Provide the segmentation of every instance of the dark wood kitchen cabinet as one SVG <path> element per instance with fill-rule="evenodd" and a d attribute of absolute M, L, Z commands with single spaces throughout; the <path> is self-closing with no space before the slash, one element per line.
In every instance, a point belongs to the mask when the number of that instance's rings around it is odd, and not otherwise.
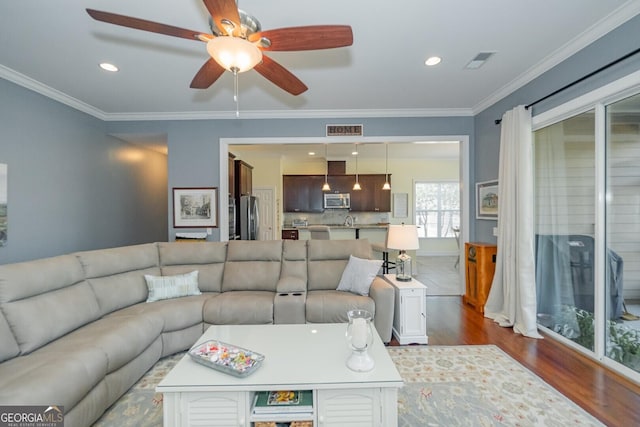
<path fill-rule="evenodd" d="M 323 212 L 323 197 L 322 186 L 324 182 L 324 176 L 320 175 L 283 175 L 283 206 L 284 212 Z"/>
<path fill-rule="evenodd" d="M 355 175 L 329 175 L 327 179 L 331 189 L 330 193 L 351 193 L 355 180 Z"/>
<path fill-rule="evenodd" d="M 252 195 L 252 171 L 253 167 L 247 163 L 241 160 L 234 160 L 235 172 L 235 185 L 234 183 L 236 199 L 244 195 Z"/>
<path fill-rule="evenodd" d="M 391 190 L 382 190 L 385 180 L 385 174 L 362 174 L 357 178 L 363 190 L 355 191 L 351 190 L 351 211 L 358 212 L 391 212 Z M 391 182 L 391 177 L 389 174 L 389 182 Z M 352 180 L 355 181 L 355 175 Z"/>
<path fill-rule="evenodd" d="M 235 197 L 235 159 L 235 155 L 229 152 L 228 155 L 228 176 L 229 180 L 228 185 L 228 190 L 229 196 Z"/>

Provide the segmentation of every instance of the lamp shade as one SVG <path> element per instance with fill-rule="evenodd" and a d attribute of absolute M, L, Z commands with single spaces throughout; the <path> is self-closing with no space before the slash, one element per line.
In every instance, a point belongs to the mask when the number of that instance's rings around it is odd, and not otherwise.
<path fill-rule="evenodd" d="M 221 66 L 229 71 L 235 71 L 239 73 L 250 70 L 258 64 L 262 59 L 262 53 L 256 45 L 242 38 L 230 36 L 213 37 L 214 38 L 207 42 L 207 50 L 211 57 Z"/>
<path fill-rule="evenodd" d="M 389 225 L 388 228 L 386 242 L 386 247 L 391 249 L 400 250 L 415 250 L 419 249 L 419 242 L 417 228 L 415 225 L 407 225 L 403 224 L 401 225 Z"/>

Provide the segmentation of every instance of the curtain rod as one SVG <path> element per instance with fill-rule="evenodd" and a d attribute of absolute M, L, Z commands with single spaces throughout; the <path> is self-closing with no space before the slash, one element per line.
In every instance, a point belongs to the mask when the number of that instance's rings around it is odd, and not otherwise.
<path fill-rule="evenodd" d="M 640 52 L 640 48 L 639 48 L 609 63 L 586 75 L 568 84 L 545 96 L 525 106 L 527 110 L 531 107 L 561 92 L 601 72 L 610 67 L 619 63 L 636 54 Z M 496 119 L 495 124 L 497 125 L 501 123 L 501 119 Z"/>

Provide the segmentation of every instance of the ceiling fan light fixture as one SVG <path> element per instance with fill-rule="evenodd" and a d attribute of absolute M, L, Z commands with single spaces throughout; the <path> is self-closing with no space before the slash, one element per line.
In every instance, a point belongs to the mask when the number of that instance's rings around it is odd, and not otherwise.
<path fill-rule="evenodd" d="M 253 69 L 258 64 L 262 61 L 262 52 L 256 45 L 242 38 L 229 36 L 222 36 L 214 38 L 207 42 L 207 50 L 209 54 L 217 63 L 228 71 L 240 73 Z"/>

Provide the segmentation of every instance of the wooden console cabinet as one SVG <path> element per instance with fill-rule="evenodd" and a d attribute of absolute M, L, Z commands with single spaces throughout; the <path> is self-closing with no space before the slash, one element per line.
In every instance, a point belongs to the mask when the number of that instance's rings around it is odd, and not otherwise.
<path fill-rule="evenodd" d="M 497 247 L 495 244 L 465 242 L 466 290 L 463 300 L 466 304 L 474 306 L 476 310 L 483 313 L 485 304 L 490 290 L 495 271 Z"/>

